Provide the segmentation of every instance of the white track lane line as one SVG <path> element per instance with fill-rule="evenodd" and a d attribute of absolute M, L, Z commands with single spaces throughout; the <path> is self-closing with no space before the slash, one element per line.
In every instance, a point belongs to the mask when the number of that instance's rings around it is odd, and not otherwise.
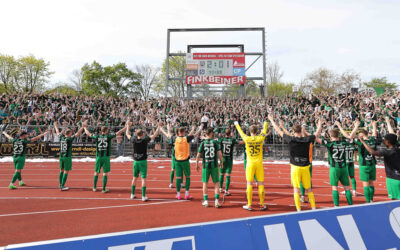
<path fill-rule="evenodd" d="M 40 211 L 36 212 L 16 213 L 14 214 L 1 214 L 0 217 L 22 216 L 25 215 L 45 214 L 52 213 L 70 212 L 77 211 L 84 211 L 101 209 L 118 208 L 133 207 L 146 206 L 155 205 L 166 204 L 182 202 L 187 202 L 184 200 L 174 200 L 176 201 L 159 202 L 155 203 L 137 204 L 128 205 L 110 206 L 97 207 L 85 208 L 72 209 L 60 210 Z"/>

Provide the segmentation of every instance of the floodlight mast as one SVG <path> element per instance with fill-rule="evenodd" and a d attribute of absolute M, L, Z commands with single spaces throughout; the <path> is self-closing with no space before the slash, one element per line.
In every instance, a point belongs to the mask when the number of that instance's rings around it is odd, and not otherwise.
<path fill-rule="evenodd" d="M 169 80 L 178 80 L 183 82 L 187 79 L 183 78 L 171 78 L 169 75 L 169 61 L 170 57 L 177 56 L 186 56 L 186 53 L 170 53 L 170 43 L 171 33 L 180 32 L 186 33 L 189 32 L 225 32 L 248 31 L 257 31 L 261 32 L 262 36 L 261 42 L 262 47 L 262 51 L 249 52 L 245 52 L 245 55 L 250 56 L 258 56 L 250 65 L 250 66 L 245 69 L 246 71 L 250 68 L 262 57 L 263 60 L 262 65 L 262 76 L 250 77 L 246 77 L 246 81 L 257 80 L 262 80 L 262 86 L 265 86 L 266 82 L 266 60 L 265 27 L 251 27 L 249 28 L 190 28 L 168 29 L 167 32 L 167 38 L 166 61 L 166 77 L 165 94 L 168 95 Z M 232 47 L 232 44 L 209 45 L 188 45 L 188 54 L 189 52 L 189 46 L 199 48 Z M 191 86 L 188 85 L 187 88 L 188 98 L 192 98 L 192 91 Z M 245 90 L 243 85 L 240 92 L 241 96 L 245 96 Z M 244 45 L 233 45 L 235 46 L 244 49 Z M 267 96 L 267 88 L 264 88 L 265 93 Z"/>

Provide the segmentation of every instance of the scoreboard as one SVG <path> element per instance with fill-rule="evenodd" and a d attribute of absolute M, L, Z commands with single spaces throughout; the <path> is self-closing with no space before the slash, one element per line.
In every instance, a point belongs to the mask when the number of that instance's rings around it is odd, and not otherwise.
<path fill-rule="evenodd" d="M 245 84 L 245 53 L 186 53 L 186 83 L 189 84 Z"/>

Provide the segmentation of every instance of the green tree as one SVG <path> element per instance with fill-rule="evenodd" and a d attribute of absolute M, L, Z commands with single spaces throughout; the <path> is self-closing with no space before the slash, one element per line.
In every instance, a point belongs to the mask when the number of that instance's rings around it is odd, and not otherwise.
<path fill-rule="evenodd" d="M 41 58 L 37 58 L 32 55 L 27 56 L 18 58 L 18 71 L 15 75 L 16 80 L 14 81 L 18 91 L 19 90 L 26 92 L 31 93 L 35 91 L 42 91 L 45 85 L 48 81 L 50 77 L 53 73 L 49 70 L 50 63 Z"/>
<path fill-rule="evenodd" d="M 64 84 L 62 83 L 57 86 L 53 88 L 46 91 L 45 90 L 45 94 L 57 93 L 58 94 L 63 94 L 71 96 L 77 96 L 79 93 L 75 88 L 67 84 Z"/>
<path fill-rule="evenodd" d="M 119 63 L 109 66 L 104 67 L 100 64 L 95 61 L 91 64 L 86 64 L 81 68 L 82 74 L 82 92 L 88 95 L 102 95 L 116 97 L 132 95 L 137 95 L 136 86 L 140 84 L 140 81 L 142 77 L 140 74 L 136 73 L 129 69 L 125 63 Z"/>
<path fill-rule="evenodd" d="M 372 80 L 368 82 L 364 82 L 364 85 L 369 88 L 384 88 L 390 90 L 394 90 L 397 88 L 397 84 L 396 83 L 392 83 L 388 82 L 387 78 L 386 77 L 382 77 L 380 78 L 376 78 L 370 79 Z"/>
<path fill-rule="evenodd" d="M 182 80 L 169 80 L 168 85 L 168 93 L 165 93 L 166 87 L 166 61 L 165 59 L 162 66 L 161 75 L 161 81 L 159 81 L 155 84 L 153 89 L 156 94 L 162 94 L 177 97 L 186 97 L 186 84 L 185 80 L 181 81 Z M 173 57 L 169 57 L 169 78 L 185 78 L 185 73 L 186 61 L 185 57 L 179 56 L 175 56 Z M 183 52 L 178 52 L 181 53 Z"/>
<path fill-rule="evenodd" d="M 0 76 L 1 92 L 4 92 L 9 93 L 15 91 L 15 80 L 19 78 L 17 76 L 18 74 L 18 63 L 16 59 L 12 56 L 3 54 L 0 54 Z"/>
<path fill-rule="evenodd" d="M 290 83 L 285 84 L 287 83 L 274 82 L 267 85 L 267 87 L 268 95 L 273 96 L 277 96 L 281 97 L 292 93 L 294 84 Z"/>
<path fill-rule="evenodd" d="M 313 94 L 314 93 L 318 95 L 321 94 L 326 94 L 331 95 L 336 93 L 340 91 L 342 88 L 339 83 L 337 74 L 330 70 L 325 68 L 320 68 L 308 74 L 303 84 L 307 86 L 308 85 L 312 87 Z"/>
<path fill-rule="evenodd" d="M 259 97 L 261 96 L 260 91 L 260 87 L 253 81 L 247 81 L 245 85 L 245 90 L 246 96 L 251 97 Z M 226 89 L 233 92 L 226 92 L 224 96 L 239 97 L 240 84 L 234 84 L 232 85 L 230 85 L 226 86 Z"/>

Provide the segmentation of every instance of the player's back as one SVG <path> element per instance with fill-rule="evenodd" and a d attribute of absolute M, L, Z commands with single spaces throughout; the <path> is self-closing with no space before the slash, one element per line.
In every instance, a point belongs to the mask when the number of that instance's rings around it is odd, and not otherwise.
<path fill-rule="evenodd" d="M 266 136 L 260 135 L 256 135 L 258 136 L 248 136 L 244 139 L 246 146 L 247 160 L 250 164 L 253 163 L 258 163 L 262 162 L 263 158 L 263 145 L 265 137 Z"/>

